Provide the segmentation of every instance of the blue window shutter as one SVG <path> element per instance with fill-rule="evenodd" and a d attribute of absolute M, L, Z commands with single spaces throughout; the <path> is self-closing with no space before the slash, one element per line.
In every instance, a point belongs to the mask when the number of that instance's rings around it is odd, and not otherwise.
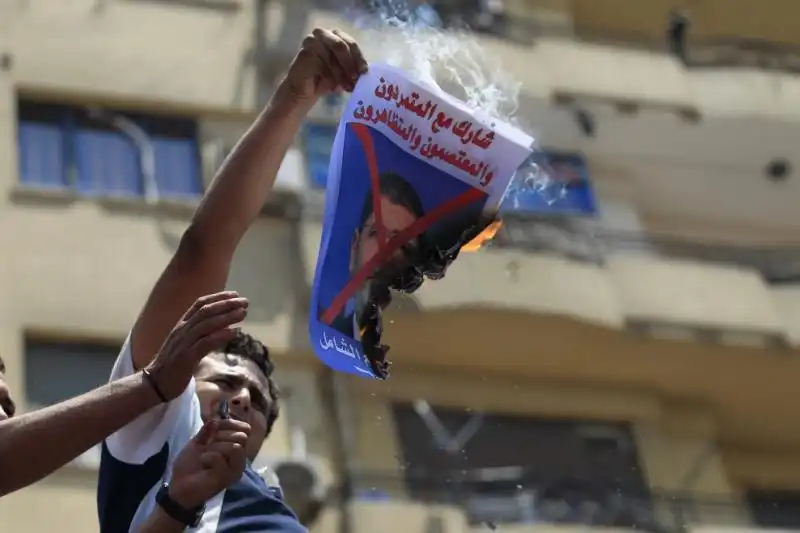
<path fill-rule="evenodd" d="M 127 197 L 143 195 L 143 183 L 138 149 L 132 140 L 120 133 L 98 130 L 78 129 L 75 136 L 76 159 L 78 172 L 76 187 L 80 193 L 88 195 Z"/>
<path fill-rule="evenodd" d="M 337 128 L 337 125 L 321 124 L 307 124 L 304 129 L 304 144 L 306 160 L 311 186 L 315 188 L 325 188 L 327 183 L 327 178 L 329 163 Z"/>
<path fill-rule="evenodd" d="M 155 154 L 155 179 L 157 184 L 159 196 L 167 198 L 182 198 L 199 196 L 202 192 L 202 181 L 200 173 L 199 155 L 195 139 L 182 139 L 163 137 L 153 137 L 152 141 Z"/>
<path fill-rule="evenodd" d="M 59 125 L 54 124 L 31 122 L 20 122 L 18 131 L 20 180 L 23 184 L 36 187 L 52 189 L 61 189 L 66 187 L 67 181 L 67 173 L 65 151 L 65 132 Z"/>
<path fill-rule="evenodd" d="M 327 178 L 330 161 L 330 155 L 320 154 L 313 154 L 309 153 L 307 156 L 307 165 L 311 180 L 312 186 L 316 188 L 324 189 L 327 184 Z"/>

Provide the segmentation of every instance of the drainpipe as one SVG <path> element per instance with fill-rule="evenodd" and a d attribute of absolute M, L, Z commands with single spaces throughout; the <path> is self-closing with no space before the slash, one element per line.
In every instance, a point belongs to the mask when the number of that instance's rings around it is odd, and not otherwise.
<path fill-rule="evenodd" d="M 155 158 L 154 149 L 148 134 L 135 122 L 121 115 L 109 113 L 98 108 L 88 107 L 88 113 L 93 119 L 104 121 L 132 140 L 138 149 L 143 180 L 145 201 L 151 205 L 156 204 L 159 199 L 159 193 L 157 183 L 155 179 Z"/>
<path fill-rule="evenodd" d="M 347 388 L 346 380 L 347 376 L 325 367 L 323 378 L 326 386 L 324 389 L 327 393 L 332 425 L 335 433 L 335 442 L 334 451 L 339 472 L 340 484 L 337 495 L 339 503 L 340 515 L 339 533 L 352 533 L 354 521 L 349 505 L 354 496 L 354 469 L 357 464 L 353 453 L 357 445 L 355 420 Z"/>

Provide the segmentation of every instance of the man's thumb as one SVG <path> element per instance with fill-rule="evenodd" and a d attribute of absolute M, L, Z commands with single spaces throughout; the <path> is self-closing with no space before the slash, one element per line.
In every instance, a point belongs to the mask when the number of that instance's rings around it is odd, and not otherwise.
<path fill-rule="evenodd" d="M 211 420 L 206 422 L 194 438 L 195 443 L 202 445 L 205 445 L 209 443 L 213 437 L 217 429 L 217 423 L 215 420 Z"/>

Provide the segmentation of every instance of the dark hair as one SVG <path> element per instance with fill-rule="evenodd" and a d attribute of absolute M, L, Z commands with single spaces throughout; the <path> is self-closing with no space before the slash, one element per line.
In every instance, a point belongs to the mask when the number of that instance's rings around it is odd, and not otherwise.
<path fill-rule="evenodd" d="M 240 331 L 220 352 L 226 354 L 234 355 L 253 362 L 257 365 L 267 379 L 268 392 L 271 398 L 270 408 L 268 413 L 266 413 L 267 418 L 266 423 L 266 433 L 265 437 L 269 435 L 273 426 L 279 415 L 279 403 L 280 391 L 272 376 L 274 369 L 274 363 L 271 361 L 268 348 L 262 343 L 250 335 Z"/>
<path fill-rule="evenodd" d="M 404 207 L 417 218 L 424 216 L 424 209 L 420 197 L 416 191 L 405 178 L 394 172 L 384 172 L 379 178 L 380 194 L 392 203 Z M 359 230 L 363 227 L 367 220 L 373 213 L 372 195 L 370 190 L 365 198 L 359 223 Z"/>

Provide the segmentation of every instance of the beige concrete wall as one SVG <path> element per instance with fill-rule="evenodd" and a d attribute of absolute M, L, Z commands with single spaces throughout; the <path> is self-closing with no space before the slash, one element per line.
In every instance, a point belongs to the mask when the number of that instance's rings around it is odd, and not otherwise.
<path fill-rule="evenodd" d="M 65 533 L 92 532 L 98 531 L 96 497 L 94 475 L 74 471 L 60 473 L 31 487 L 4 497 L 0 501 L 0 520 L 4 530 L 22 533 L 39 533 L 53 531 L 64 531 Z"/>

